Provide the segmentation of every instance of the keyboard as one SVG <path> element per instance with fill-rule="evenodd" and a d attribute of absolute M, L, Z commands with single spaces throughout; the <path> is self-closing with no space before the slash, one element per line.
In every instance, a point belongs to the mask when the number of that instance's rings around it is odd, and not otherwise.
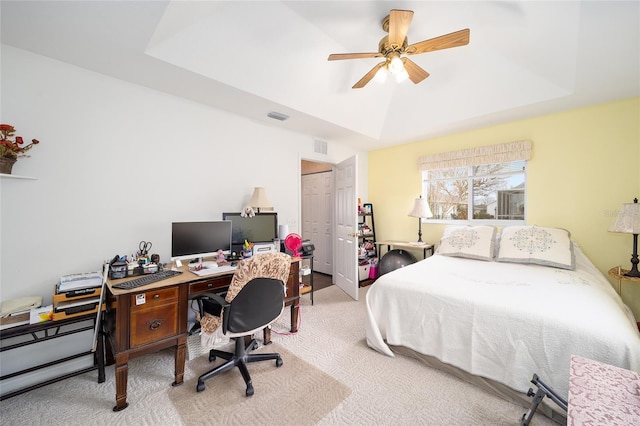
<path fill-rule="evenodd" d="M 127 290 L 150 284 L 159 281 L 173 277 L 182 273 L 181 271 L 167 270 L 160 272 L 144 275 L 132 280 L 120 283 L 112 286 L 114 288 Z"/>
<path fill-rule="evenodd" d="M 224 266 L 220 266 L 212 268 L 205 268 L 198 270 L 191 270 L 190 272 L 199 276 L 207 276 L 211 275 L 218 274 L 230 271 L 235 271 L 237 268 L 237 266 L 223 265 Z"/>

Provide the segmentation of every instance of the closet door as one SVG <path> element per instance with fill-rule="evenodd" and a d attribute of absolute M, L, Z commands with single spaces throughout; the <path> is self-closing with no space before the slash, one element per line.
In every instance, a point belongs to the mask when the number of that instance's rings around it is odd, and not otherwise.
<path fill-rule="evenodd" d="M 308 239 L 312 241 L 312 215 L 313 207 L 312 199 L 313 175 L 303 175 L 301 178 L 301 190 L 302 194 L 301 201 L 301 219 L 302 223 L 301 230 L 301 235 L 303 239 Z"/>
<path fill-rule="evenodd" d="M 324 172 L 302 176 L 302 237 L 311 241 L 315 245 L 314 258 L 314 271 L 332 275 L 333 271 L 332 258 L 332 221 L 333 199 L 333 179 L 332 172 Z"/>
<path fill-rule="evenodd" d="M 333 205 L 334 201 L 333 176 L 332 171 L 318 174 L 319 181 L 318 186 L 318 197 L 321 201 L 318 207 L 317 223 L 317 238 L 321 245 L 320 256 L 316 257 L 314 264 L 314 268 L 319 272 L 331 275 L 333 274 L 333 263 L 332 265 L 333 253 L 332 246 L 333 240 L 332 236 L 333 222 Z"/>

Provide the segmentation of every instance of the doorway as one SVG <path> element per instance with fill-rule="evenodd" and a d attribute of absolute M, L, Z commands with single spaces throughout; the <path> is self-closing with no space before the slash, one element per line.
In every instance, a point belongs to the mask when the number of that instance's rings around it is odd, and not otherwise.
<path fill-rule="evenodd" d="M 301 160 L 301 234 L 303 239 L 311 241 L 314 245 L 314 273 L 323 274 L 320 281 L 332 281 L 333 269 L 333 226 L 334 186 L 333 165 L 329 163 L 316 162 L 307 160 Z"/>

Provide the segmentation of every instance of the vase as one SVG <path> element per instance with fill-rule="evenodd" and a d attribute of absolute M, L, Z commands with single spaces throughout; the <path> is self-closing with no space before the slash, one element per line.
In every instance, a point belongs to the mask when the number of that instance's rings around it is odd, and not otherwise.
<path fill-rule="evenodd" d="M 13 165 L 17 160 L 16 158 L 12 158 L 0 157 L 0 173 L 7 174 L 11 174 Z"/>

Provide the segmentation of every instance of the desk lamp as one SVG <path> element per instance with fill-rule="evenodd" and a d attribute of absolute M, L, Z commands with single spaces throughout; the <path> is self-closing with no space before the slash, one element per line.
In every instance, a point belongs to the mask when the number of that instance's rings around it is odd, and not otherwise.
<path fill-rule="evenodd" d="M 640 205 L 637 198 L 635 198 L 633 203 L 625 203 L 620 211 L 619 211 L 616 219 L 609 229 L 609 232 L 628 233 L 633 235 L 633 250 L 631 259 L 632 267 L 630 271 L 624 274 L 625 276 L 634 277 L 640 277 L 640 272 L 638 269 L 638 265 L 639 261 L 637 249 L 638 243 L 638 234 L 640 234 Z"/>
<path fill-rule="evenodd" d="M 415 199 L 415 202 L 413 208 L 409 214 L 409 216 L 413 217 L 417 217 L 419 220 L 418 243 L 423 243 L 422 238 L 421 226 L 421 222 L 422 218 L 429 218 L 433 216 L 428 203 L 426 199 L 423 199 L 421 195 L 419 198 Z"/>

